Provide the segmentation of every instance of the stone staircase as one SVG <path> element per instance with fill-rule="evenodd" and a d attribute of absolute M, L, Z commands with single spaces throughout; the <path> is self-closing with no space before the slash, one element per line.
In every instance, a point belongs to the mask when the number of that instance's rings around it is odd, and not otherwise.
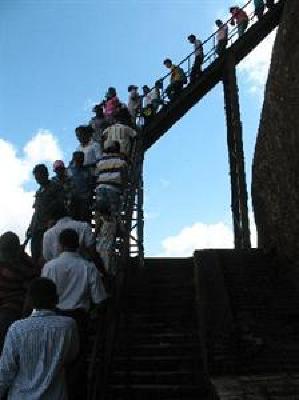
<path fill-rule="evenodd" d="M 194 265 L 192 259 L 146 259 L 144 268 L 132 274 L 129 284 L 128 294 L 120 320 L 119 332 L 114 353 L 114 357 L 108 389 L 105 398 L 117 400 L 126 399 L 166 399 L 212 399 L 216 398 L 209 381 L 203 371 L 195 305 L 195 295 L 193 273 Z"/>

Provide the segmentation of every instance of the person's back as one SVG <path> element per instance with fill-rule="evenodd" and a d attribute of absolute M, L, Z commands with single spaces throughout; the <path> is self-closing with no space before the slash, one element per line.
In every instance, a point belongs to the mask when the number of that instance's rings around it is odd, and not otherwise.
<path fill-rule="evenodd" d="M 131 149 L 131 145 L 133 138 L 135 138 L 137 134 L 135 130 L 121 123 L 116 123 L 106 129 L 103 133 L 104 137 L 108 141 L 115 141 L 119 142 L 120 146 L 120 153 L 122 153 L 129 157 Z"/>
<path fill-rule="evenodd" d="M 54 283 L 45 278 L 38 278 L 32 283 L 30 290 L 35 299 L 32 303 L 33 307 L 37 309 L 27 318 L 16 322 L 11 325 L 7 334 L 2 355 L 0 359 L 0 397 L 2 398 L 8 388 L 8 400 L 67 400 L 67 391 L 65 382 L 64 371 L 65 366 L 77 356 L 79 343 L 77 328 L 74 320 L 70 318 L 56 315 L 54 310 L 57 299 L 56 289 Z"/>
<path fill-rule="evenodd" d="M 87 222 L 79 221 L 75 220 L 68 216 L 64 216 L 57 221 L 55 225 L 45 232 L 43 240 L 43 257 L 45 261 L 49 261 L 59 256 L 61 252 L 59 241 L 59 236 L 62 231 L 66 229 L 74 229 L 77 233 L 79 237 L 80 249 L 83 249 L 83 251 L 93 245 L 95 241 L 92 232 L 91 226 Z"/>
<path fill-rule="evenodd" d="M 102 283 L 100 275 L 94 263 L 88 261 L 79 255 L 77 251 L 79 247 L 79 235 L 72 229 L 65 229 L 60 233 L 59 238 L 60 244 L 63 252 L 57 258 L 52 260 L 45 264 L 42 272 L 42 276 L 49 278 L 56 284 L 59 298 L 58 308 L 62 310 L 70 310 L 81 309 L 88 311 L 90 307 L 91 303 L 100 304 L 106 297 L 106 293 Z"/>

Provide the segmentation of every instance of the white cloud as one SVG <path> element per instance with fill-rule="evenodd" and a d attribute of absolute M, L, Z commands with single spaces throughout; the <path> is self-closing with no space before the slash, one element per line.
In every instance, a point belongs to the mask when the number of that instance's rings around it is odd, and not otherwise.
<path fill-rule="evenodd" d="M 239 68 L 240 72 L 245 78 L 246 82 L 249 86 L 250 92 L 259 94 L 259 95 L 263 93 L 267 78 L 271 60 L 272 50 L 276 33 L 276 29 L 257 47 L 240 63 Z"/>
<path fill-rule="evenodd" d="M 163 252 L 158 256 L 165 257 L 187 257 L 191 256 L 195 250 L 206 249 L 211 249 L 234 248 L 234 240 L 232 228 L 230 225 L 223 222 L 212 224 L 205 224 L 198 222 L 190 226 L 184 228 L 176 235 L 168 237 L 162 241 Z M 256 247 L 257 239 L 253 213 L 250 211 L 249 216 L 251 235 L 252 247 Z"/>
<path fill-rule="evenodd" d="M 0 234 L 8 230 L 15 231 L 23 239 L 31 218 L 32 212 L 33 197 L 34 193 L 25 189 L 24 185 L 29 182 L 32 176 L 31 172 L 34 165 L 41 162 L 51 162 L 62 157 L 57 141 L 53 134 L 47 130 L 39 130 L 24 147 L 22 157 L 18 156 L 17 149 L 10 143 L 0 138 L 0 185 L 1 189 L 0 204 Z"/>
<path fill-rule="evenodd" d="M 233 233 L 230 227 L 222 222 L 214 224 L 205 224 L 197 222 L 191 226 L 183 228 L 177 235 L 168 237 L 162 241 L 163 252 L 162 256 L 167 257 L 184 257 L 191 256 L 195 249 L 224 248 L 233 248 Z"/>

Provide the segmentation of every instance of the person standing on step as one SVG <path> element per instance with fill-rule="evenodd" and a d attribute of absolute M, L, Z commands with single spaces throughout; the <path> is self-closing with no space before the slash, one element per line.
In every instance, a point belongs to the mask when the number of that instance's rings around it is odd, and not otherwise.
<path fill-rule="evenodd" d="M 68 396 L 65 378 L 65 368 L 76 358 L 79 348 L 79 338 L 75 321 L 71 318 L 57 315 L 55 309 L 58 299 L 55 285 L 51 280 L 43 278 L 36 278 L 30 285 L 28 291 L 28 299 L 33 312 L 29 317 L 15 322 L 11 325 L 6 336 L 3 350 L 0 360 L 0 398 L 3 399 L 7 391 L 9 400 L 38 400 L 42 399 L 61 400 L 68 400 Z"/>
<path fill-rule="evenodd" d="M 202 65 L 204 60 L 204 56 L 203 47 L 201 40 L 197 39 L 195 35 L 193 34 L 192 34 L 188 36 L 188 40 L 194 47 L 194 55 L 195 57 L 190 76 L 190 82 L 194 82 L 199 77 L 202 72 Z"/>
<path fill-rule="evenodd" d="M 165 59 L 163 63 L 167 69 L 170 69 L 171 73 L 170 79 L 170 83 L 166 89 L 166 93 L 170 101 L 174 100 L 180 93 L 187 82 L 187 79 L 185 74 L 181 67 L 177 66 L 172 63 L 171 59 Z"/>
<path fill-rule="evenodd" d="M 215 23 L 218 29 L 216 33 L 216 42 L 217 40 L 216 47 L 216 53 L 220 56 L 223 54 L 226 48 L 228 41 L 228 27 L 226 23 L 223 23 L 223 21 L 218 19 L 218 20 L 215 21 Z"/>
<path fill-rule="evenodd" d="M 242 9 L 238 7 L 230 7 L 230 13 L 232 14 L 231 21 L 231 25 L 233 25 L 233 27 L 236 23 L 237 25 L 239 37 L 241 37 L 245 32 L 248 26 L 248 22 L 249 22 L 247 13 Z"/>
<path fill-rule="evenodd" d="M 102 152 L 101 145 L 95 141 L 94 141 L 92 137 L 93 133 L 93 128 L 89 125 L 84 126 L 80 126 L 76 128 L 75 133 L 76 131 L 76 136 L 80 144 L 76 150 L 84 153 L 84 165 L 87 166 L 94 167 L 99 160 L 100 160 L 102 156 Z"/>
<path fill-rule="evenodd" d="M 264 0 L 254 0 L 255 12 L 256 17 L 257 15 L 258 20 L 259 20 L 263 17 L 265 5 L 264 2 Z"/>
<path fill-rule="evenodd" d="M 9 326 L 16 320 L 22 317 L 22 315 L 26 294 L 26 288 L 31 281 L 40 274 L 39 269 L 34 266 L 31 259 L 24 251 L 23 245 L 21 246 L 19 238 L 14 232 L 6 232 L 0 236 L 0 353 L 1 353 L 6 333 Z"/>
<path fill-rule="evenodd" d="M 65 194 L 62 186 L 49 179 L 49 174 L 46 165 L 42 164 L 37 164 L 33 170 L 33 174 L 36 181 L 40 186 L 35 195 L 35 201 L 33 206 L 34 210 L 30 225 L 27 231 L 27 240 L 31 239 L 31 255 L 34 263 L 37 264 L 40 260 L 42 249 L 42 245 L 43 235 L 47 228 L 47 211 L 56 203 L 64 204 L 65 200 Z"/>

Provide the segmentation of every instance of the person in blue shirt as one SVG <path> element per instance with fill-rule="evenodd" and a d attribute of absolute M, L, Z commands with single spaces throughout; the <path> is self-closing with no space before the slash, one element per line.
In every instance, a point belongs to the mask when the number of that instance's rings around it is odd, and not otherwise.
<path fill-rule="evenodd" d="M 28 290 L 28 298 L 33 311 L 29 317 L 15 322 L 9 328 L 5 341 L 2 355 L 0 359 L 0 398 L 2 399 L 8 390 L 8 400 L 67 400 L 68 398 L 65 380 L 65 366 L 76 358 L 79 350 L 79 338 L 76 323 L 72 318 L 55 314 L 55 308 L 58 301 L 56 286 L 52 281 L 46 278 L 36 278 L 31 284 Z"/>

